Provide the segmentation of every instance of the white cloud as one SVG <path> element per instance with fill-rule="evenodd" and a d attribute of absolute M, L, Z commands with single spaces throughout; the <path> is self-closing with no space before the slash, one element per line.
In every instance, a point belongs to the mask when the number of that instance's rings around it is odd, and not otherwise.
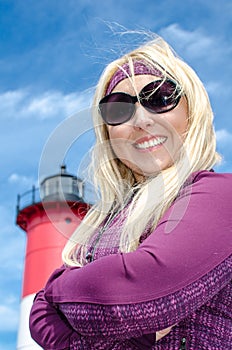
<path fill-rule="evenodd" d="M 25 235 L 20 233 L 13 222 L 14 220 L 14 212 L 12 212 L 12 208 L 8 208 L 0 204 L 1 219 L 0 238 L 0 262 L 2 273 L 1 272 L 0 305 L 0 333 L 11 334 L 17 332 L 19 319 L 19 313 L 20 295 L 23 271 L 23 263 L 25 247 Z M 9 341 L 5 338 L 0 340 L 0 350 L 11 350 L 15 349 L 15 345 L 9 335 Z"/>
<path fill-rule="evenodd" d="M 222 155 L 222 161 L 218 168 L 219 171 L 228 172 L 232 172 L 231 156 L 230 151 L 232 147 L 232 133 L 225 129 L 220 129 L 216 131 L 216 135 L 219 153 L 223 154 Z"/>
<path fill-rule="evenodd" d="M 85 104 L 85 98 L 81 94 L 75 93 L 64 95 L 61 92 L 55 91 L 53 92 L 47 92 L 39 96 L 32 99 L 25 107 L 24 111 L 26 115 L 37 115 L 40 119 L 44 119 L 52 117 L 59 115 L 66 117 L 75 112 L 81 107 Z"/>
<path fill-rule="evenodd" d="M 15 304 L 3 305 L 5 304 L 0 304 L 0 331 L 16 331 L 18 327 L 18 323 L 19 317 L 18 308 L 16 311 Z"/>
<path fill-rule="evenodd" d="M 1 204 L 0 207 L 1 218 L 0 237 L 0 263 L 2 271 L 7 271 L 7 274 L 3 273 L 1 277 L 1 283 L 3 283 L 3 279 L 8 281 L 12 280 L 12 282 L 20 280 L 22 275 L 25 246 L 25 241 L 26 237 L 24 234 L 20 234 L 19 230 L 15 224 L 15 212 L 11 206 L 8 208 Z M 5 289 L 0 289 L 0 300 L 2 300 L 1 293 L 5 293 Z"/>
<path fill-rule="evenodd" d="M 33 92 L 26 89 L 20 89 L 22 90 L 8 91 L 0 94 L 0 115 L 4 118 L 18 119 L 25 118 L 34 118 L 41 120 L 58 117 L 63 119 L 82 109 L 89 107 L 90 105 L 92 94 L 91 90 L 80 92 L 65 94 L 59 91 L 47 91 L 40 94 L 34 95 Z"/>
<path fill-rule="evenodd" d="M 230 144 L 232 147 L 232 133 L 229 132 L 225 129 L 221 129 L 217 131 L 216 132 L 216 137 L 219 144 L 224 146 Z"/>
<path fill-rule="evenodd" d="M 209 81 L 205 83 L 205 87 L 208 93 L 212 95 L 217 95 L 219 90 L 220 92 L 220 96 L 223 92 L 224 95 L 226 92 L 226 90 L 222 89 L 221 90 L 222 84 L 219 83 L 221 82 L 215 81 Z"/>
<path fill-rule="evenodd" d="M 32 178 L 24 175 L 20 175 L 16 173 L 12 173 L 8 178 L 8 182 L 11 184 L 22 185 L 26 187 L 31 187 L 34 183 L 35 185 L 35 179 Z"/>
<path fill-rule="evenodd" d="M 218 57 L 220 51 L 217 46 L 217 40 L 213 37 L 207 35 L 199 28 L 192 31 L 185 30 L 178 24 L 174 23 L 165 28 L 160 29 L 160 34 L 168 41 L 172 43 L 176 50 L 184 52 L 184 55 L 191 58 L 195 58 L 206 57 L 210 59 L 213 58 L 214 60 L 216 55 Z M 220 47 L 222 51 L 222 44 Z M 211 56 L 212 51 L 213 55 Z"/>
<path fill-rule="evenodd" d="M 209 77 L 208 82 L 207 80 L 204 84 L 207 91 L 211 97 L 215 98 L 215 100 L 220 97 L 221 103 L 223 103 L 222 100 L 224 98 L 230 98 L 231 96 L 232 89 L 230 85 L 226 83 L 223 79 L 213 80 L 210 79 L 213 77 Z M 227 108 L 225 108 L 223 112 L 223 113 L 227 112 Z M 219 105 L 219 109 L 221 112 L 221 109 Z"/>

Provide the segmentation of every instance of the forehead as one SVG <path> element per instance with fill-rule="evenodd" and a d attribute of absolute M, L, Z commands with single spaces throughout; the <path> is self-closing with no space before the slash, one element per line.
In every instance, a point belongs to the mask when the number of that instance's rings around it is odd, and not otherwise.
<path fill-rule="evenodd" d="M 137 75 L 132 78 L 127 78 L 121 81 L 116 85 L 112 91 L 113 92 L 123 92 L 128 93 L 133 95 L 140 91 L 144 86 L 156 80 L 160 80 L 162 78 L 152 75 Z"/>

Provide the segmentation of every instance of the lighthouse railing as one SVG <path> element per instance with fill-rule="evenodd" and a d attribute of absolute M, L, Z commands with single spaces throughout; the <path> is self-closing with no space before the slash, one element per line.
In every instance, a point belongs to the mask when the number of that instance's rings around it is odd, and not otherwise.
<path fill-rule="evenodd" d="M 22 194 L 18 194 L 17 199 L 16 212 L 18 216 L 19 211 L 20 211 L 26 207 L 40 202 L 49 198 L 51 200 L 61 200 L 65 198 L 67 200 L 73 199 L 83 202 L 86 200 L 81 196 L 80 197 L 79 193 L 78 189 L 73 186 L 73 183 L 71 187 L 70 184 L 59 186 L 55 184 L 49 184 L 49 189 L 48 193 L 44 193 L 44 191 L 43 190 L 41 194 L 41 189 L 34 186 L 32 186 L 32 189 L 27 191 Z M 81 195 L 83 195 L 83 190 L 82 188 Z"/>
<path fill-rule="evenodd" d="M 34 186 L 32 186 L 32 189 L 27 191 L 22 194 L 18 194 L 17 198 L 17 202 L 16 209 L 17 215 L 19 212 L 19 211 L 26 207 L 30 205 L 32 205 L 41 201 L 39 190 L 39 188 L 37 188 Z"/>

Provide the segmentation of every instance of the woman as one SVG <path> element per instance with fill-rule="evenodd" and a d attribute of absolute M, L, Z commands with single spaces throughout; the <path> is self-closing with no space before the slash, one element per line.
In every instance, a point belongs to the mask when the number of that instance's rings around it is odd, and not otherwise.
<path fill-rule="evenodd" d="M 37 294 L 30 314 L 30 326 L 32 337 L 45 349 L 119 349 L 123 350 L 142 349 L 205 349 L 209 350 L 230 349 L 232 341 L 231 336 L 231 235 L 232 221 L 231 214 L 232 176 L 228 174 L 217 174 L 212 169 L 219 159 L 216 149 L 212 110 L 204 87 L 192 69 L 177 56 L 163 39 L 157 38 L 112 63 L 105 69 L 97 87 L 94 101 L 93 116 L 96 134 L 96 144 L 93 155 L 93 164 L 96 187 L 100 189 L 101 199 L 88 213 L 80 226 L 67 244 L 63 252 L 64 266 L 54 272 L 44 289 Z"/>

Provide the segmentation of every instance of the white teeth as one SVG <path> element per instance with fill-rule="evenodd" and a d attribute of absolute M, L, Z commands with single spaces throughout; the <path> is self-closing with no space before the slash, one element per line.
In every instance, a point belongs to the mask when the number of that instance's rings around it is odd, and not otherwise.
<path fill-rule="evenodd" d="M 146 141 L 142 143 L 139 143 L 135 144 L 135 147 L 139 149 L 144 149 L 154 147 L 161 144 L 165 142 L 167 138 L 165 137 L 159 137 L 152 139 L 153 140 Z"/>

